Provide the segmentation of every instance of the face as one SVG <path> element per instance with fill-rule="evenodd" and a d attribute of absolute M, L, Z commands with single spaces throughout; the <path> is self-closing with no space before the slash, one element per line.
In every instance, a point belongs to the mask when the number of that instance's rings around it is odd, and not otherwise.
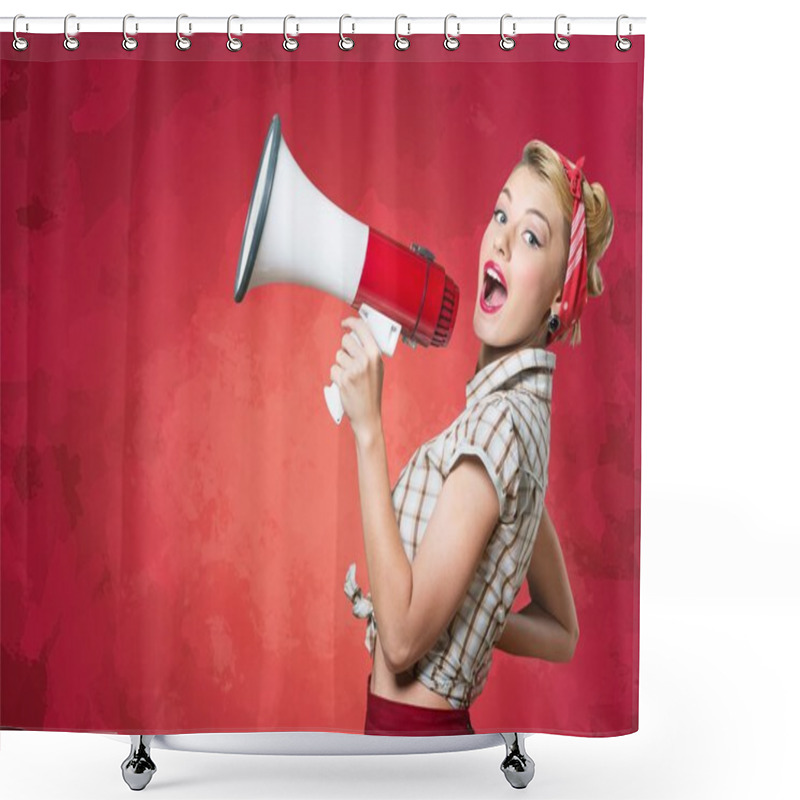
<path fill-rule="evenodd" d="M 480 249 L 478 287 L 473 323 L 475 333 L 488 347 L 498 351 L 510 351 L 529 346 L 544 346 L 547 332 L 548 310 L 556 314 L 565 275 L 568 241 L 564 218 L 559 208 L 554 190 L 532 169 L 522 165 L 514 169 L 501 191 L 484 234 Z"/>

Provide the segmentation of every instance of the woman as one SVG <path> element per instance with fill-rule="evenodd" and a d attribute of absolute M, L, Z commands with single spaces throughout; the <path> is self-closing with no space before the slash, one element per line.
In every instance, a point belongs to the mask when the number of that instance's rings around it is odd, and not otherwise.
<path fill-rule="evenodd" d="M 401 735 L 473 734 L 468 708 L 485 685 L 494 645 L 511 653 L 555 661 L 570 660 L 578 637 L 577 617 L 556 532 L 544 507 L 548 463 L 551 386 L 556 356 L 545 347 L 570 333 L 572 345 L 580 342 L 579 318 L 587 298 L 602 293 L 602 281 L 597 264 L 613 234 L 613 216 L 601 184 L 588 184 L 582 173 L 582 157 L 574 166 L 546 144 L 536 140 L 528 143 L 502 190 L 482 240 L 473 327 L 481 343 L 475 374 L 467 385 L 467 407 L 445 431 L 419 448 L 402 472 L 393 492 L 390 487 L 381 417 L 383 367 L 380 351 L 364 321 L 354 316 L 343 321 L 346 332 L 329 375 L 337 385 L 355 437 L 364 538 L 371 598 L 363 598 L 351 566 L 345 588 L 358 616 L 368 616 L 367 646 L 375 660 L 368 684 L 365 733 Z M 526 575 L 532 601 L 523 611 L 511 614 L 510 608 Z"/>

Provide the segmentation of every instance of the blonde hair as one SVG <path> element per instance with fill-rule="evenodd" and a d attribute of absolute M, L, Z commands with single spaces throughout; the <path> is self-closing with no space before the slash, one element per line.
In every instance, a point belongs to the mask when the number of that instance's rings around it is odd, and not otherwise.
<path fill-rule="evenodd" d="M 603 291 L 604 286 L 598 263 L 611 242 L 614 226 L 614 217 L 605 191 L 601 183 L 590 183 L 583 177 L 581 188 L 585 207 L 587 250 L 587 288 L 589 297 L 599 296 Z M 525 145 L 521 160 L 514 169 L 527 165 L 554 188 L 559 206 L 563 213 L 566 242 L 569 242 L 572 217 L 573 199 L 564 167 L 557 152 L 543 141 L 533 140 Z M 581 342 L 580 319 L 573 325 L 570 343 L 573 347 Z M 571 167 L 575 163 L 567 160 Z"/>

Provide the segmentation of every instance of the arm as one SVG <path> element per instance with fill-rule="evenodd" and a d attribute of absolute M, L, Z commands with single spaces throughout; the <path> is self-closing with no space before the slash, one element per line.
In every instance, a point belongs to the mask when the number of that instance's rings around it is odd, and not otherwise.
<path fill-rule="evenodd" d="M 572 660 L 579 635 L 579 630 L 576 611 L 567 573 L 556 530 L 545 507 L 542 515 L 527 574 L 531 602 L 519 612 L 510 614 L 502 634 L 496 645 L 500 649 L 512 654 L 560 662 Z"/>
<path fill-rule="evenodd" d="M 473 456 L 463 456 L 445 480 L 420 547 L 412 564 L 403 549 L 392 503 L 383 432 L 378 426 L 356 438 L 360 496 L 367 565 L 374 612 L 380 632 L 380 642 L 387 665 L 395 674 L 407 670 L 428 651 L 451 620 L 462 602 L 500 513 L 497 493 L 481 461 Z"/>
<path fill-rule="evenodd" d="M 392 502 L 380 408 L 382 383 L 382 355 L 365 321 L 356 317 L 343 320 L 342 325 L 355 331 L 358 337 L 344 336 L 336 364 L 331 369 L 331 379 L 339 386 L 343 407 L 350 420 L 356 444 L 363 533 L 373 610 L 380 632 L 379 640 L 388 667 L 396 673 L 405 672 L 431 648 L 460 606 L 501 512 L 499 492 L 509 490 L 507 485 L 516 472 L 516 450 L 506 409 L 485 408 L 482 424 L 469 431 L 464 441 L 483 452 L 481 457 L 463 451 L 450 466 L 412 566 L 404 552 Z M 503 473 L 495 477 L 498 488 L 488 474 L 490 468 Z M 494 438 L 502 422 L 503 437 Z"/>

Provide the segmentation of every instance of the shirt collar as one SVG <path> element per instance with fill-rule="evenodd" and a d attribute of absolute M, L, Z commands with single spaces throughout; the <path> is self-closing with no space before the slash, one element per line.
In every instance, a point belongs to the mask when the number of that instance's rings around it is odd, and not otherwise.
<path fill-rule="evenodd" d="M 547 400 L 551 400 L 552 382 L 552 373 L 555 367 L 556 359 L 555 353 L 545 349 L 528 347 L 514 352 L 493 361 L 473 376 L 466 386 L 466 404 L 468 408 L 490 393 L 503 387 L 512 382 L 516 385 L 520 384 L 535 391 Z"/>

